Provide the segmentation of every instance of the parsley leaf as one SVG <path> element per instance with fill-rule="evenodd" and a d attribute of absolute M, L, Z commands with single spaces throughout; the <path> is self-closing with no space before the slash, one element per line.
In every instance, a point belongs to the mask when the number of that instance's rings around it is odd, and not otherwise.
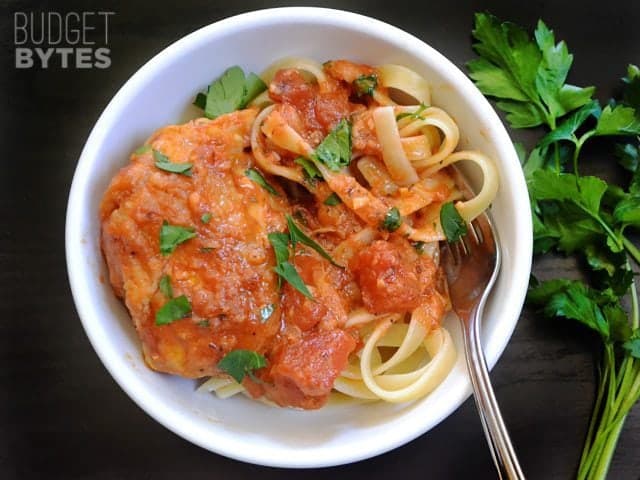
<path fill-rule="evenodd" d="M 386 213 L 384 218 L 380 226 L 385 230 L 392 232 L 396 231 L 401 225 L 403 221 L 402 217 L 397 207 L 393 207 Z"/>
<path fill-rule="evenodd" d="M 348 166 L 351 161 L 351 151 L 352 147 L 351 130 L 351 123 L 345 119 L 342 119 L 317 147 L 313 155 L 314 160 L 320 162 L 333 171 L 340 171 L 343 167 Z"/>
<path fill-rule="evenodd" d="M 608 106 L 603 110 L 596 127 L 595 131 L 595 135 L 636 135 L 640 134 L 640 119 L 636 118 L 636 113 L 633 108 L 620 105 L 614 107 Z"/>
<path fill-rule="evenodd" d="M 227 354 L 218 362 L 217 367 L 222 371 L 228 374 L 239 383 L 242 383 L 245 376 L 252 373 L 254 371 L 266 367 L 267 363 L 266 358 L 262 355 L 254 351 L 248 350 L 233 350 Z"/>
<path fill-rule="evenodd" d="M 538 144 L 539 148 L 544 148 L 555 142 L 563 140 L 572 141 L 575 145 L 578 141 L 576 135 L 576 131 L 591 117 L 598 119 L 601 114 L 601 109 L 598 101 L 590 101 L 574 112 L 569 116 L 556 128 L 543 137 Z"/>
<path fill-rule="evenodd" d="M 160 308 L 156 313 L 155 321 L 156 325 L 166 325 L 172 323 L 173 321 L 181 319 L 187 316 L 191 313 L 192 309 L 191 305 L 188 299 L 185 295 L 181 295 L 181 296 L 171 299 Z"/>
<path fill-rule="evenodd" d="M 422 102 L 416 111 L 412 112 L 407 112 L 401 113 L 396 116 L 396 121 L 398 121 L 404 118 L 410 118 L 414 120 L 424 120 L 424 118 L 421 114 L 429 107 L 423 103 Z"/>
<path fill-rule="evenodd" d="M 289 283 L 304 295 L 313 300 L 313 298 L 294 266 L 288 260 L 290 256 L 289 246 L 290 238 L 286 233 L 275 232 L 268 234 L 268 239 L 272 246 L 276 257 L 276 265 L 274 270 L 279 276 L 279 285 L 282 278 Z"/>
<path fill-rule="evenodd" d="M 276 259 L 276 263 L 279 264 L 284 262 L 288 260 L 290 255 L 289 248 L 289 235 L 285 233 L 275 232 L 268 234 L 268 239 L 271 244 L 273 248 Z"/>
<path fill-rule="evenodd" d="M 627 70 L 627 75 L 622 80 L 625 85 L 623 95 L 623 102 L 627 105 L 633 108 L 638 112 L 640 109 L 640 69 L 635 65 L 629 64 Z"/>
<path fill-rule="evenodd" d="M 299 275 L 294 265 L 292 265 L 289 261 L 285 261 L 276 265 L 274 269 L 275 272 L 292 286 L 306 297 L 313 300 L 313 297 L 309 291 L 307 287 Z"/>
<path fill-rule="evenodd" d="M 353 86 L 358 97 L 366 95 L 373 95 L 374 91 L 378 84 L 378 80 L 376 74 L 370 75 L 361 75 L 353 81 Z"/>
<path fill-rule="evenodd" d="M 196 237 L 197 235 L 193 227 L 186 227 L 171 225 L 165 220 L 162 225 L 160 232 L 160 250 L 163 256 L 165 256 L 173 252 L 179 244 L 183 243 L 192 238 Z"/>
<path fill-rule="evenodd" d="M 331 206 L 335 206 L 341 203 L 342 203 L 342 201 L 338 195 L 334 192 L 332 192 L 323 202 L 324 205 Z"/>
<path fill-rule="evenodd" d="M 192 163 L 177 163 L 171 162 L 169 158 L 165 155 L 158 151 L 154 149 L 153 154 L 155 162 L 155 166 L 160 169 L 168 172 L 182 174 L 188 176 L 192 175 L 191 169 L 193 165 Z"/>
<path fill-rule="evenodd" d="M 442 205 L 440 212 L 440 222 L 448 242 L 452 243 L 458 240 L 467 233 L 467 226 L 452 202 L 447 202 Z"/>
<path fill-rule="evenodd" d="M 316 242 L 305 234 L 295 223 L 293 219 L 290 215 L 286 215 L 286 217 L 291 243 L 294 248 L 298 242 L 303 244 L 311 248 L 320 254 L 324 258 L 336 266 L 340 266 L 335 263 L 331 256 Z"/>
<path fill-rule="evenodd" d="M 623 348 L 628 351 L 631 356 L 637 359 L 640 359 L 640 335 L 636 332 L 633 338 L 627 341 L 623 344 Z"/>
<path fill-rule="evenodd" d="M 553 32 L 540 20 L 535 31 L 535 43 L 523 29 L 509 22 L 501 22 L 491 14 L 479 13 L 475 15 L 475 27 L 472 33 L 477 42 L 472 46 L 481 57 L 468 63 L 470 75 L 478 87 L 484 94 L 500 100 L 496 105 L 507 113 L 507 119 L 514 128 L 531 127 L 546 123 L 555 128 L 555 119 L 587 103 L 593 94 L 594 87 L 582 88 L 564 84 L 573 60 L 564 42 L 555 43 Z"/>
<path fill-rule="evenodd" d="M 323 178 L 321 174 L 313 162 L 303 157 L 297 157 L 293 162 L 303 167 L 303 170 L 306 176 L 310 180 L 321 179 Z"/>
<path fill-rule="evenodd" d="M 596 177 L 589 176 L 583 177 L 577 177 L 576 175 L 564 173 L 558 174 L 548 170 L 538 170 L 532 174 L 532 181 L 529 182 L 530 193 L 538 200 L 548 200 L 571 201 L 584 208 L 589 212 L 595 215 L 598 215 L 601 200 L 603 195 L 607 189 L 607 184 L 603 181 Z"/>
<path fill-rule="evenodd" d="M 142 155 L 152 150 L 151 146 L 147 144 L 146 144 L 137 148 L 134 152 L 134 154 L 138 155 Z"/>
<path fill-rule="evenodd" d="M 245 175 L 251 180 L 259 185 L 271 194 L 275 196 L 279 196 L 279 194 L 275 188 L 267 182 L 263 176 L 258 170 L 253 168 L 250 168 L 245 171 Z"/>
<path fill-rule="evenodd" d="M 256 75 L 252 73 L 245 77 L 243 70 L 239 66 L 235 66 L 228 69 L 218 78 L 211 83 L 208 88 L 206 93 L 199 93 L 196 98 L 193 104 L 203 109 L 206 117 L 214 119 L 221 115 L 232 112 L 245 107 L 249 102 L 267 88 L 263 81 Z"/>
<path fill-rule="evenodd" d="M 606 299 L 601 293 L 591 289 L 580 281 L 552 280 L 530 289 L 527 299 L 532 303 L 543 306 L 543 313 L 549 317 L 558 316 L 576 320 L 599 333 L 604 339 L 608 339 L 610 334 L 609 325 L 600 306 Z"/>
<path fill-rule="evenodd" d="M 173 291 L 171 283 L 171 279 L 169 275 L 168 274 L 164 274 L 161 278 L 159 282 L 159 289 L 165 296 L 169 298 L 173 298 Z"/>
<path fill-rule="evenodd" d="M 208 224 L 210 221 L 212 217 L 212 214 L 209 212 L 205 212 L 201 217 L 201 222 L 204 224 Z"/>

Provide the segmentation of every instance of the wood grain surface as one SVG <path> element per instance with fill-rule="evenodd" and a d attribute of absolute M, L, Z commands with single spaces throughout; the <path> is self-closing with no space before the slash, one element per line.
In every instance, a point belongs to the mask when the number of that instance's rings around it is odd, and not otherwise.
<path fill-rule="evenodd" d="M 105 370 L 87 340 L 73 305 L 67 279 L 64 254 L 64 221 L 67 197 L 77 159 L 93 124 L 117 89 L 148 59 L 179 38 L 200 27 L 233 14 L 266 7 L 299 4 L 342 8 L 385 20 L 423 39 L 461 67 L 473 57 L 470 35 L 473 12 L 486 10 L 531 28 L 540 16 L 567 42 L 576 59 L 569 80 L 580 85 L 596 85 L 602 101 L 614 94 L 628 62 L 640 63 L 640 4 L 636 1 L 425 1 L 418 2 L 366 0 L 299 2 L 180 0 L 176 2 L 146 1 L 0 1 L 0 131 L 2 149 L 0 179 L 0 478 L 123 479 L 278 479 L 283 478 L 388 480 L 390 475 L 408 479 L 496 479 L 472 400 L 468 401 L 432 431 L 405 446 L 376 458 L 343 467 L 304 471 L 264 468 L 229 460 L 188 443 L 151 419 L 126 396 Z M 490 376 L 528 479 L 568 479 L 574 477 L 594 395 L 596 342 L 586 332 L 570 322 L 544 320 L 526 307 L 509 345 Z M 109 69 L 14 69 L 14 12 L 78 11 L 114 11 L 109 30 L 112 64 Z M 633 480 L 640 478 L 640 408 L 636 408 L 628 419 L 610 471 L 610 479 Z M 613 178 L 621 174 L 606 144 L 595 143 L 586 150 L 587 171 Z M 576 264 L 570 259 L 558 258 L 536 262 L 534 273 L 542 278 L 579 275 Z M 530 144 L 537 133 L 516 133 L 512 137 Z"/>

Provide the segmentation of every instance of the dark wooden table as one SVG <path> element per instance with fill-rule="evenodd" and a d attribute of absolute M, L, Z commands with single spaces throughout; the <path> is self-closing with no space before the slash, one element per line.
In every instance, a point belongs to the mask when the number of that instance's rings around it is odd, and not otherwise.
<path fill-rule="evenodd" d="M 120 478 L 124 479 L 225 478 L 235 479 L 332 478 L 388 479 L 390 474 L 414 479 L 491 479 L 496 477 L 472 401 L 467 401 L 456 413 L 426 435 L 390 453 L 349 466 L 311 471 L 291 471 L 258 467 L 223 458 L 188 443 L 153 421 L 120 390 L 101 364 L 85 336 L 72 301 L 66 275 L 64 252 L 64 217 L 69 186 L 79 153 L 96 119 L 116 91 L 139 66 L 170 43 L 197 28 L 233 14 L 292 2 L 181 0 L 176 2 L 0 0 L 0 131 L 2 148 L 0 178 L 0 478 Z M 588 334 L 571 323 L 546 321 L 526 308 L 510 343 L 491 376 L 525 472 L 530 479 L 567 479 L 574 476 L 594 395 L 594 346 Z M 472 56 L 470 36 L 473 12 L 486 10 L 531 28 L 541 15 L 576 56 L 570 79 L 581 85 L 597 85 L 601 100 L 610 97 L 629 62 L 640 63 L 640 4 L 631 1 L 521 2 L 504 1 L 422 2 L 349 0 L 312 2 L 316 5 L 342 8 L 380 18 L 423 39 L 462 67 Z M 108 30 L 112 64 L 109 69 L 14 69 L 14 12 L 114 11 Z M 631 480 L 640 478 L 640 411 L 638 407 L 628 418 L 611 470 L 610 479 Z M 575 275 L 575 263 L 561 258 L 535 264 L 538 276 Z M 596 145 L 590 152 L 593 170 L 606 175 L 620 174 L 607 150 Z M 532 137 L 516 133 L 513 137 L 530 142 Z"/>

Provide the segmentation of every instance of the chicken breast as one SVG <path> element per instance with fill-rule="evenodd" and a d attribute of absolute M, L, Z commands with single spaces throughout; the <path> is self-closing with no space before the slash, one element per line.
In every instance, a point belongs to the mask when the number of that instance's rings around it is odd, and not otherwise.
<path fill-rule="evenodd" d="M 156 370 L 193 378 L 217 374 L 216 364 L 225 353 L 237 348 L 264 352 L 280 328 L 279 296 L 273 253 L 267 238 L 269 232 L 285 230 L 284 216 L 288 207 L 284 196 L 274 196 L 246 176 L 245 171 L 253 165 L 252 156 L 248 153 L 250 128 L 257 111 L 248 109 L 220 117 L 213 121 L 201 119 L 182 125 L 164 127 L 156 132 L 147 143 L 152 148 L 143 153 L 132 155 L 130 164 L 122 169 L 111 182 L 101 204 L 102 248 L 109 267 L 111 282 L 117 295 L 123 298 L 142 342 L 144 357 L 149 366 Z M 183 295 L 190 300 L 192 311 L 187 317 L 164 325 L 156 325 L 156 312 L 170 300 L 159 288 L 160 279 L 167 274 L 175 297 Z M 172 253 L 163 256 L 160 249 L 160 233 L 163 223 L 194 230 L 196 236 L 178 245 Z M 154 164 L 160 157 L 154 151 L 166 156 L 172 163 L 193 165 L 186 175 L 162 170 Z M 268 318 L 263 318 L 262 309 L 272 305 L 276 308 Z"/>

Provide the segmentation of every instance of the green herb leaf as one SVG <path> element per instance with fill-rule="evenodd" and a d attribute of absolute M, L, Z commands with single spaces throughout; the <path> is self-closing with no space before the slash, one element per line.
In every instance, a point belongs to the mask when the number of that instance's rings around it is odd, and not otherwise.
<path fill-rule="evenodd" d="M 260 309 L 261 321 L 263 323 L 267 322 L 272 315 L 275 310 L 275 305 L 273 304 L 268 304 Z"/>
<path fill-rule="evenodd" d="M 252 72 L 247 75 L 245 82 L 245 93 L 239 108 L 243 108 L 256 97 L 261 93 L 267 89 L 267 85 L 263 82 L 261 78 Z"/>
<path fill-rule="evenodd" d="M 596 127 L 595 134 L 599 136 L 605 135 L 614 136 L 636 135 L 640 134 L 640 119 L 637 119 L 635 109 L 621 105 L 618 105 L 614 107 L 608 106 L 603 110 Z"/>
<path fill-rule="evenodd" d="M 233 350 L 224 356 L 217 365 L 220 370 L 228 374 L 239 383 L 242 383 L 245 376 L 252 373 L 256 370 L 266 367 L 267 363 L 266 358 L 262 355 L 254 351 L 248 350 Z"/>
<path fill-rule="evenodd" d="M 286 217 L 291 243 L 294 248 L 298 242 L 303 244 L 311 248 L 320 254 L 324 258 L 331 262 L 333 265 L 340 266 L 335 263 L 331 256 L 316 242 L 305 234 L 296 224 L 290 215 L 286 215 Z"/>
<path fill-rule="evenodd" d="M 473 46 L 481 58 L 468 63 L 471 77 L 483 93 L 501 100 L 497 103 L 498 107 L 507 113 L 507 119 L 514 128 L 534 127 L 543 123 L 555 124 L 555 119 L 588 102 L 593 94 L 594 88 L 581 88 L 564 84 L 573 59 L 564 42 L 556 44 L 553 32 L 540 20 L 535 32 L 535 43 L 523 29 L 509 22 L 503 23 L 490 14 L 476 13 L 473 35 L 477 41 Z"/>
<path fill-rule="evenodd" d="M 628 341 L 623 344 L 623 348 L 633 357 L 640 360 L 640 337 L 636 333 L 635 337 Z"/>
<path fill-rule="evenodd" d="M 378 84 L 378 80 L 376 74 L 370 75 L 360 75 L 353 83 L 354 88 L 357 96 L 360 97 L 366 95 L 373 95 L 374 91 Z"/>
<path fill-rule="evenodd" d="M 415 241 L 417 242 L 412 242 L 412 245 L 413 247 L 419 255 L 423 255 L 425 251 L 425 242 L 421 241 Z"/>
<path fill-rule="evenodd" d="M 577 139 L 575 135 L 576 131 L 582 126 L 585 121 L 591 117 L 598 119 L 601 114 L 601 109 L 598 101 L 591 101 L 574 112 L 561 124 L 542 138 L 538 144 L 539 148 L 544 148 L 557 141 L 566 140 L 576 143 Z"/>
<path fill-rule="evenodd" d="M 544 282 L 540 285 L 530 290 L 527 298 L 534 304 L 543 305 L 543 311 L 546 316 L 551 317 L 558 316 L 576 320 L 597 332 L 605 339 L 609 339 L 610 331 L 609 326 L 599 304 L 605 299 L 600 293 L 589 288 L 583 283 L 578 281 L 554 280 L 549 282 Z"/>
<path fill-rule="evenodd" d="M 142 155 L 152 150 L 151 146 L 147 144 L 146 144 L 137 148 L 134 152 L 134 154 L 138 155 Z"/>
<path fill-rule="evenodd" d="M 181 295 L 181 296 L 171 299 L 160 308 L 156 313 L 156 317 L 155 321 L 156 325 L 166 325 L 183 318 L 189 316 L 192 310 L 191 304 L 185 295 Z"/>
<path fill-rule="evenodd" d="M 603 195 L 607 189 L 607 184 L 598 178 L 589 176 L 583 177 L 577 177 L 572 174 L 557 174 L 551 171 L 545 170 L 538 170 L 533 174 L 528 186 L 533 197 L 538 200 L 548 200 L 571 201 L 584 208 L 595 215 L 598 215 L 601 200 Z"/>
<path fill-rule="evenodd" d="M 257 169 L 250 168 L 245 171 L 245 175 L 251 180 L 259 185 L 271 194 L 275 196 L 279 196 L 279 194 L 272 185 L 271 186 Z"/>
<path fill-rule="evenodd" d="M 171 279 L 169 275 L 168 274 L 164 274 L 161 278 L 159 282 L 159 289 L 165 296 L 169 298 L 173 298 L 173 291 L 171 283 Z"/>
<path fill-rule="evenodd" d="M 206 108 L 207 94 L 200 92 L 199 92 L 193 102 L 193 105 L 203 110 Z"/>
<path fill-rule="evenodd" d="M 321 179 L 323 178 L 321 174 L 313 162 L 306 158 L 302 157 L 297 157 L 293 162 L 303 167 L 304 172 L 306 176 L 309 180 Z"/>
<path fill-rule="evenodd" d="M 208 319 L 207 319 L 197 322 L 197 324 L 199 327 L 206 328 L 210 327 L 210 323 Z"/>
<path fill-rule="evenodd" d="M 209 212 L 205 212 L 201 217 L 201 222 L 204 224 L 208 224 L 210 221 L 212 217 L 212 214 Z"/>
<path fill-rule="evenodd" d="M 628 106 L 633 107 L 637 113 L 640 109 L 640 69 L 637 65 L 629 64 L 627 70 L 627 75 L 622 80 L 625 85 L 623 95 L 623 102 Z"/>
<path fill-rule="evenodd" d="M 155 166 L 160 169 L 168 172 L 182 174 L 188 176 L 192 175 L 191 169 L 193 165 L 192 163 L 177 163 L 171 162 L 167 156 L 156 150 L 153 150 L 153 154 L 155 162 Z"/>
<path fill-rule="evenodd" d="M 209 86 L 206 94 L 200 92 L 197 96 L 193 104 L 205 110 L 205 117 L 214 119 L 221 115 L 232 112 L 245 107 L 254 98 L 267 88 L 263 81 L 256 75 L 252 73 L 245 77 L 243 70 L 239 66 L 235 66 L 228 69 L 217 79 L 212 82 Z"/>
<path fill-rule="evenodd" d="M 289 235 L 285 233 L 276 232 L 272 233 L 269 233 L 267 237 L 272 246 L 273 247 L 276 259 L 276 263 L 279 264 L 284 262 L 288 260 L 290 255 L 289 248 Z"/>
<path fill-rule="evenodd" d="M 348 166 L 351 160 L 351 150 L 352 146 L 351 131 L 351 123 L 344 118 L 338 124 L 317 147 L 313 156 L 314 160 L 320 162 L 333 171 L 340 171 L 343 167 Z"/>
<path fill-rule="evenodd" d="M 295 268 L 290 262 L 284 260 L 284 262 L 277 264 L 274 270 L 279 276 L 285 280 L 292 286 L 306 297 L 313 300 L 313 296 L 311 294 Z"/>
<path fill-rule="evenodd" d="M 467 233 L 467 225 L 460 215 L 452 202 L 447 202 L 442 205 L 440 212 L 440 220 L 443 231 L 449 243 L 455 242 Z"/>
<path fill-rule="evenodd" d="M 410 118 L 414 120 L 424 120 L 424 118 L 421 114 L 429 107 L 423 103 L 422 102 L 416 111 L 412 112 L 407 112 L 401 113 L 396 116 L 396 121 L 400 121 L 404 118 Z"/>
<path fill-rule="evenodd" d="M 333 191 L 323 202 L 323 204 L 329 206 L 335 206 L 341 203 L 342 203 L 342 201 L 338 195 L 334 192 Z"/>
<path fill-rule="evenodd" d="M 179 244 L 197 236 L 194 227 L 186 227 L 171 225 L 165 220 L 162 225 L 160 232 L 160 252 L 165 256 L 173 252 Z"/>
<path fill-rule="evenodd" d="M 403 221 L 402 217 L 397 207 L 392 207 L 386 214 L 380 226 L 381 228 L 390 232 L 396 231 L 401 225 Z"/>

